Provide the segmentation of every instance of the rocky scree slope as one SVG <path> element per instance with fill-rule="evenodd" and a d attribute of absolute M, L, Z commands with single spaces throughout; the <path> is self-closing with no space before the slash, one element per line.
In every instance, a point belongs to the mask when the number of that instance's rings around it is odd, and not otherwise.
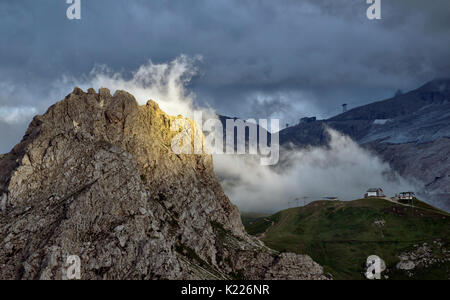
<path fill-rule="evenodd" d="M 10 153 L 0 156 L 0 279 L 65 279 L 67 275 L 67 256 L 78 255 L 81 259 L 81 275 L 83 279 L 322 279 L 322 268 L 307 256 L 286 253 L 280 254 L 265 247 L 262 243 L 246 234 L 237 209 L 225 195 L 214 174 L 211 155 L 176 155 L 170 149 L 172 139 L 177 132 L 170 131 L 171 125 L 177 117 L 169 117 L 151 100 L 144 106 L 139 106 L 133 96 L 123 91 L 117 91 L 112 97 L 108 89 L 82 91 L 76 87 L 64 100 L 52 106 L 44 115 L 35 117 L 21 142 Z"/>

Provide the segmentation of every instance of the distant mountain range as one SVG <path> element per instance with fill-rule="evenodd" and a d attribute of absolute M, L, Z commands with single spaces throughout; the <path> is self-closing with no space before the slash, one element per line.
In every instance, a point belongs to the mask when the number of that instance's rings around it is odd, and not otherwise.
<path fill-rule="evenodd" d="M 358 107 L 326 120 L 317 120 L 313 118 L 307 118 L 295 126 L 283 129 L 280 133 L 280 144 L 285 149 L 300 149 L 311 146 L 327 146 L 330 139 L 326 128 L 332 128 L 343 134 L 347 135 L 363 147 L 370 150 L 390 164 L 392 168 L 405 178 L 423 182 L 422 197 L 437 207 L 450 211 L 450 79 L 436 79 L 412 91 L 405 93 L 397 93 L 393 98 Z M 222 123 L 227 118 L 221 117 Z"/>
<path fill-rule="evenodd" d="M 286 147 L 322 146 L 328 144 L 329 138 L 325 129 L 329 127 L 349 136 L 364 147 L 374 151 L 396 171 L 406 178 L 420 180 L 425 186 L 423 192 L 428 201 L 443 209 L 450 210 L 450 79 L 436 79 L 415 90 L 405 93 L 400 93 L 392 98 L 352 109 L 335 117 L 325 120 L 301 123 L 296 126 L 287 128 L 280 132 L 280 143 Z"/>

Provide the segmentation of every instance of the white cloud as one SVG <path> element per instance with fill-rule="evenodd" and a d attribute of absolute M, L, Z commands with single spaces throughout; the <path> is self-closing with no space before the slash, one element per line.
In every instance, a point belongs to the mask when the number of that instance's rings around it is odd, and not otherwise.
<path fill-rule="evenodd" d="M 16 124 L 20 123 L 27 122 L 35 115 L 37 114 L 37 109 L 34 107 L 24 106 L 14 107 L 4 106 L 0 106 L 0 122 L 4 122 L 10 124 Z"/>
<path fill-rule="evenodd" d="M 111 89 L 112 94 L 117 90 L 124 90 L 132 94 L 136 99 L 140 105 L 144 105 L 148 100 L 155 100 L 159 105 L 162 110 L 171 115 L 177 115 L 181 114 L 188 117 L 192 117 L 195 109 L 201 109 L 194 107 L 195 94 L 185 89 L 186 86 L 197 73 L 196 63 L 201 60 L 201 56 L 191 57 L 185 55 L 181 55 L 170 62 L 162 63 L 154 63 L 150 61 L 140 67 L 132 73 L 131 77 L 127 77 L 125 73 L 115 72 L 106 66 L 96 66 L 88 75 L 81 78 L 75 78 L 65 77 L 61 80 L 64 86 L 76 85 L 86 89 L 92 87 L 97 89 L 102 87 Z M 206 112 L 210 109 L 202 108 Z"/>
<path fill-rule="evenodd" d="M 342 135 L 333 130 L 329 130 L 331 141 L 329 148 L 317 147 L 285 153 L 284 167 L 279 170 L 272 168 L 260 166 L 258 160 L 243 156 L 215 156 L 215 169 L 218 175 L 222 180 L 223 186 L 228 196 L 243 211 L 276 211 L 294 205 L 291 201 L 297 198 L 308 197 L 308 201 L 320 200 L 324 197 L 338 197 L 342 200 L 353 200 L 361 198 L 367 189 L 373 187 L 382 187 L 386 193 L 391 196 L 403 190 L 414 190 L 414 186 L 393 172 L 389 165 L 362 148 L 350 138 Z"/>

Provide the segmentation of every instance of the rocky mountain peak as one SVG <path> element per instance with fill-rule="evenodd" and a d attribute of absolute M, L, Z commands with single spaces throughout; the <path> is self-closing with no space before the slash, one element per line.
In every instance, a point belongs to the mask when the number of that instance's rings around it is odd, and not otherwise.
<path fill-rule="evenodd" d="M 238 210 L 225 195 L 214 173 L 212 159 L 210 155 L 177 155 L 171 151 L 171 140 L 177 132 L 170 131 L 172 122 L 180 117 L 167 116 L 153 100 L 140 107 L 132 95 L 124 91 L 117 91 L 113 95 L 106 89 L 84 91 L 76 87 L 65 99 L 50 107 L 45 114 L 34 118 L 21 142 L 10 153 L 0 156 L 0 279 L 65 279 L 67 270 L 66 259 L 73 254 L 81 258 L 82 279 L 223 279 L 232 278 L 255 279 L 322 279 L 322 268 L 306 256 L 276 253 L 245 233 Z"/>

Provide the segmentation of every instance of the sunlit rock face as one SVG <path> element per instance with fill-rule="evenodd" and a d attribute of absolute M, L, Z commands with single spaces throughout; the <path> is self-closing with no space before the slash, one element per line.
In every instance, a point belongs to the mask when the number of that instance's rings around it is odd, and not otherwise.
<path fill-rule="evenodd" d="M 211 155 L 176 155 L 171 150 L 171 141 L 176 133 L 169 129 L 176 118 L 168 116 L 151 100 L 144 106 L 139 106 L 133 96 L 121 90 L 113 95 L 106 89 L 83 91 L 77 87 L 64 100 L 50 107 L 44 115 L 35 117 L 21 142 L 10 153 L 0 156 L 0 279 L 67 279 L 67 257 L 76 255 L 81 259 L 81 279 L 322 279 L 322 268 L 307 256 L 276 253 L 245 233 L 238 210 L 225 195 L 214 174 Z"/>

